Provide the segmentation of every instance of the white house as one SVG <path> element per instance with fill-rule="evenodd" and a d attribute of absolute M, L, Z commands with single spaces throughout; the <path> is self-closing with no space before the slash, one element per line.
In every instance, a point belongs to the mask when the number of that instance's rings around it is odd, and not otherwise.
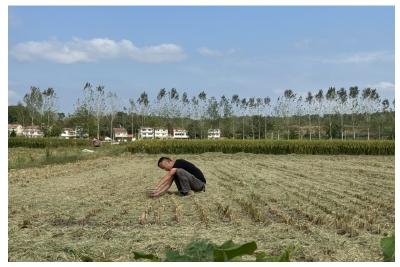
<path fill-rule="evenodd" d="M 128 133 L 126 129 L 124 128 L 113 128 L 114 139 L 118 141 L 122 141 L 126 142 L 128 138 Z"/>
<path fill-rule="evenodd" d="M 188 133 L 186 129 L 178 128 L 174 129 L 173 130 L 173 138 L 176 139 L 187 139 L 189 138 Z"/>
<path fill-rule="evenodd" d="M 221 133 L 220 129 L 209 129 L 208 132 L 208 139 L 219 139 L 221 137 Z"/>
<path fill-rule="evenodd" d="M 164 139 L 168 138 L 168 129 L 160 128 L 155 128 L 154 131 L 154 137 L 157 139 Z"/>
<path fill-rule="evenodd" d="M 34 126 L 27 126 L 23 131 L 23 136 L 31 138 L 42 137 L 44 136 L 43 132 L 41 131 L 40 126 L 32 125 Z"/>
<path fill-rule="evenodd" d="M 149 127 L 141 127 L 139 131 L 139 139 L 154 139 L 154 129 Z"/>
<path fill-rule="evenodd" d="M 77 133 L 76 130 L 75 130 L 71 128 L 64 128 L 63 131 L 60 136 L 65 139 L 75 139 L 77 137 Z"/>
<path fill-rule="evenodd" d="M 9 135 L 14 131 L 17 136 L 21 136 L 23 133 L 23 126 L 19 124 L 8 124 L 8 133 Z"/>

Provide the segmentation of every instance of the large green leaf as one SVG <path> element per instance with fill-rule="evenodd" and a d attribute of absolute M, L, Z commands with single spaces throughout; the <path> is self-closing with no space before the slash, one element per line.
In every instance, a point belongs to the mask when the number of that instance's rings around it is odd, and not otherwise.
<path fill-rule="evenodd" d="M 184 254 L 190 257 L 192 262 L 193 261 L 197 262 L 204 261 L 213 261 L 213 253 L 216 246 L 216 245 L 209 241 L 205 240 L 195 240 L 188 244 L 184 251 Z"/>
<path fill-rule="evenodd" d="M 281 255 L 277 256 L 272 256 L 268 255 L 264 252 L 258 252 L 255 254 L 257 263 L 258 262 L 289 262 L 290 254 L 290 248 L 288 248 L 284 250 Z"/>
<path fill-rule="evenodd" d="M 190 257 L 186 255 L 179 255 L 181 254 L 177 251 L 169 249 L 165 253 L 165 260 L 163 261 L 170 262 L 187 262 L 192 261 L 191 257 Z"/>
<path fill-rule="evenodd" d="M 217 261 L 228 261 L 236 257 L 240 257 L 244 255 L 252 255 L 257 248 L 257 244 L 253 241 L 242 245 L 238 245 L 234 244 L 231 240 L 226 242 L 222 245 L 214 250 L 214 260 Z"/>
<path fill-rule="evenodd" d="M 395 261 L 395 237 L 393 236 L 389 237 L 382 238 L 380 243 L 383 253 L 385 262 Z"/>
<path fill-rule="evenodd" d="M 140 252 L 135 252 L 134 250 L 133 254 L 134 252 L 134 259 L 148 259 L 152 261 L 160 261 L 160 258 L 156 256 L 153 254 L 147 254 Z"/>

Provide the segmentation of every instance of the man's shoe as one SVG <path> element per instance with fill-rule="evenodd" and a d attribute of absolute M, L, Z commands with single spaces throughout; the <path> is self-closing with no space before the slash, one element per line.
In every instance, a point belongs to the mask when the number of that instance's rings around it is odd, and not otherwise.
<path fill-rule="evenodd" d="M 182 196 L 189 196 L 193 195 L 193 192 L 191 191 L 187 191 L 189 192 L 180 192 Z"/>

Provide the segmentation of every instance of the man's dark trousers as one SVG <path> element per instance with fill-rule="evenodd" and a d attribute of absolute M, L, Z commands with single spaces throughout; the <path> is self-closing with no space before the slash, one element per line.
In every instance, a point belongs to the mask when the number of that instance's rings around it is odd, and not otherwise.
<path fill-rule="evenodd" d="M 178 167 L 174 176 L 174 180 L 179 192 L 184 195 L 185 195 L 191 190 L 197 192 L 201 191 L 205 191 L 205 184 L 199 179 L 198 179 L 193 175 L 184 169 Z"/>

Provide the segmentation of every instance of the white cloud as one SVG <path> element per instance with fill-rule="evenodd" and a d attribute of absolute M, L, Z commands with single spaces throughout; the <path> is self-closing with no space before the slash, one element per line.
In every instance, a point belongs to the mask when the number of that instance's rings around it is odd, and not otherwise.
<path fill-rule="evenodd" d="M 339 56 L 335 58 L 322 59 L 321 61 L 324 63 L 332 63 L 339 64 L 343 63 L 347 64 L 348 63 L 352 64 L 367 63 L 375 62 L 380 61 L 389 61 L 394 60 L 394 56 L 393 54 L 386 51 L 375 51 L 371 52 L 362 52 L 344 56 Z"/>
<path fill-rule="evenodd" d="M 236 50 L 232 48 L 228 50 L 224 51 L 223 51 L 212 49 L 205 47 L 200 47 L 202 48 L 198 48 L 197 51 L 198 53 L 204 56 L 213 57 L 221 57 L 225 55 L 229 55 L 235 53 L 236 51 Z"/>
<path fill-rule="evenodd" d="M 125 40 L 117 41 L 106 38 L 97 38 L 86 40 L 75 38 L 71 41 L 65 43 L 53 40 L 49 41 L 30 41 L 16 44 L 11 50 L 11 54 L 19 61 L 29 61 L 44 60 L 64 64 L 69 64 L 83 62 L 94 62 L 105 59 L 129 58 L 136 61 L 146 63 L 158 63 L 175 62 L 183 60 L 186 56 L 182 48 L 175 44 L 163 44 L 151 46 L 139 47 L 135 46 L 130 40 Z"/>

